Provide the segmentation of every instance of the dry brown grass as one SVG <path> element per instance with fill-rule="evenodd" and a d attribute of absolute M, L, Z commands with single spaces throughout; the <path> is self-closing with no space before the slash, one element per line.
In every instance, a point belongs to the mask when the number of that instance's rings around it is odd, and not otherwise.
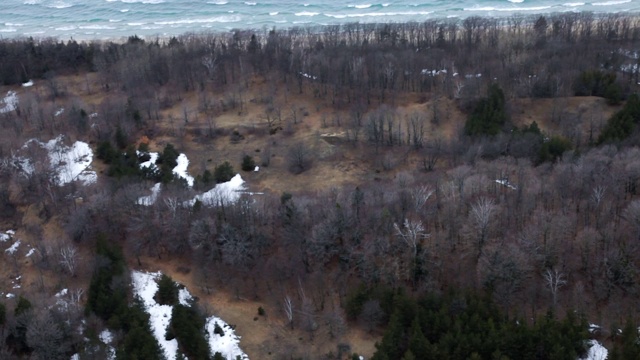
<path fill-rule="evenodd" d="M 252 359 L 261 359 L 270 358 L 278 354 L 283 354 L 295 348 L 298 352 L 310 354 L 313 358 L 317 358 L 319 354 L 335 353 L 338 342 L 349 343 L 352 351 L 369 358 L 375 353 L 375 342 L 380 340 L 379 336 L 369 334 L 355 327 L 351 328 L 341 340 L 333 339 L 326 333 L 322 331 L 316 331 L 312 340 L 307 333 L 297 328 L 290 330 L 279 310 L 268 303 L 239 297 L 224 289 L 216 289 L 210 292 L 205 291 L 206 286 L 200 283 L 192 273 L 184 271 L 187 262 L 177 258 L 160 260 L 156 258 L 142 258 L 142 266 L 138 266 L 133 261 L 129 262 L 131 267 L 146 271 L 161 271 L 188 288 L 191 293 L 198 298 L 199 304 L 208 311 L 236 327 L 236 334 L 241 336 L 240 348 Z M 267 316 L 258 316 L 257 310 L 260 306 L 266 309 Z"/>

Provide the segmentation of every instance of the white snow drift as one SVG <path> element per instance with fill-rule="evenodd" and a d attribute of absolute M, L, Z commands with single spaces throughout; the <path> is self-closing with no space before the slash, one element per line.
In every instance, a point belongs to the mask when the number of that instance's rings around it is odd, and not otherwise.
<path fill-rule="evenodd" d="M 60 186 L 77 180 L 87 185 L 97 182 L 97 174 L 90 169 L 93 158 L 93 151 L 87 143 L 80 141 L 76 141 L 73 145 L 69 146 L 64 144 L 64 137 L 61 135 L 56 138 L 44 143 L 34 139 L 29 140 L 20 150 L 26 150 L 31 142 L 42 148 L 47 150 L 48 154 L 49 166 L 53 172 L 54 181 Z M 30 176 L 35 172 L 35 160 L 18 154 L 13 157 L 13 165 L 23 172 L 25 175 Z"/>
<path fill-rule="evenodd" d="M 186 203 L 192 207 L 198 199 L 200 201 L 207 206 L 223 205 L 236 202 L 239 198 L 245 189 L 245 183 L 240 174 L 236 174 L 232 179 L 227 182 L 217 184 L 215 187 L 201 195 L 198 195 L 192 200 Z"/>
<path fill-rule="evenodd" d="M 14 91 L 8 91 L 5 97 L 1 100 L 0 101 L 0 114 L 7 113 L 16 110 L 18 104 L 18 100 L 17 93 Z"/>
<path fill-rule="evenodd" d="M 137 271 L 132 271 L 132 282 L 135 295 L 140 298 L 146 311 L 150 316 L 150 321 L 151 329 L 161 348 L 164 354 L 167 359 L 175 359 L 178 348 L 177 340 L 165 340 L 165 335 L 167 327 L 171 322 L 172 310 L 172 306 L 159 304 L 153 299 L 158 289 L 157 280 L 162 276 L 160 272 L 152 273 L 148 273 Z M 236 359 L 236 356 L 240 356 L 244 360 L 248 360 L 248 356 L 239 348 L 239 343 L 240 339 L 229 325 L 219 318 L 212 316 L 207 319 L 206 324 L 207 337 L 212 355 L 219 351 L 226 359 Z M 188 306 L 193 299 L 187 289 L 181 289 L 179 293 L 179 301 L 181 305 Z M 223 328 L 225 336 L 221 336 L 213 333 L 216 323 Z"/>

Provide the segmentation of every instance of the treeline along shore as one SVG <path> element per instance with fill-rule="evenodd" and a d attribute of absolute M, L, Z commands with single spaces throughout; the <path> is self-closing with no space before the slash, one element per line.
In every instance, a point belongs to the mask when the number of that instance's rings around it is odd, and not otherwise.
<path fill-rule="evenodd" d="M 240 30 L 223 33 L 186 34 L 166 39 L 143 39 L 133 36 L 123 41 L 66 42 L 48 38 L 21 38 L 0 40 L 0 82 L 7 85 L 59 74 L 89 71 L 104 73 L 102 86 L 120 86 L 126 89 L 172 84 L 185 91 L 241 84 L 252 75 L 266 76 L 303 91 L 302 83 L 309 82 L 316 96 L 330 97 L 336 106 L 353 106 L 359 103 L 383 102 L 405 92 L 435 92 L 450 96 L 462 97 L 466 93 L 476 94 L 486 83 L 496 82 L 511 96 L 555 97 L 573 94 L 572 84 L 577 74 L 585 70 L 600 69 L 620 74 L 624 94 L 628 94 L 637 81 L 637 55 L 632 48 L 640 36 L 639 19 L 635 14 L 564 13 L 526 17 L 427 20 L 421 23 L 352 24 L 306 28 L 274 29 L 255 32 Z"/>

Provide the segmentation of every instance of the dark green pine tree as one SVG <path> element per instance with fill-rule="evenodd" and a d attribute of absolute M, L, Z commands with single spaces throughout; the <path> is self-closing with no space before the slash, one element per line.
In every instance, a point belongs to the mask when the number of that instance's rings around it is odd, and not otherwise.
<path fill-rule="evenodd" d="M 377 351 L 372 358 L 372 360 L 399 359 L 404 355 L 404 351 L 401 346 L 401 344 L 405 343 L 404 338 L 405 338 L 404 327 L 400 319 L 398 312 L 395 312 L 391 317 L 384 335 L 380 343 L 376 344 Z"/>
<path fill-rule="evenodd" d="M 408 347 L 410 352 L 418 359 L 428 360 L 433 359 L 437 359 L 437 353 L 432 345 L 429 341 L 424 335 L 420 326 L 418 318 L 415 318 L 411 325 L 409 343 Z"/>
<path fill-rule="evenodd" d="M 468 119 L 465 125 L 465 133 L 471 136 L 492 135 L 497 135 L 506 122 L 505 100 L 504 93 L 497 84 L 490 84 L 488 91 L 488 98 L 481 99 Z"/>
<path fill-rule="evenodd" d="M 159 344 L 151 332 L 149 325 L 149 316 L 145 311 L 142 305 L 139 301 L 135 301 L 133 305 L 129 307 L 126 316 L 123 320 L 123 329 L 125 332 L 124 338 L 121 345 L 116 353 L 116 360 L 137 360 L 141 359 L 156 360 L 161 360 L 163 357 Z"/>
<path fill-rule="evenodd" d="M 598 143 L 612 142 L 626 139 L 634 131 L 637 124 L 640 120 L 640 98 L 637 94 L 633 94 L 629 98 L 623 109 L 614 114 L 608 121 L 601 133 L 598 139 Z"/>
<path fill-rule="evenodd" d="M 179 290 L 177 284 L 173 280 L 173 279 L 165 274 L 162 274 L 161 278 L 158 281 L 158 290 L 156 294 L 156 298 L 158 303 L 162 305 L 178 305 L 178 296 Z"/>
<path fill-rule="evenodd" d="M 638 337 L 638 331 L 636 327 L 632 321 L 628 320 L 625 325 L 622 331 L 622 335 L 620 353 L 621 359 L 640 359 L 640 345 Z"/>

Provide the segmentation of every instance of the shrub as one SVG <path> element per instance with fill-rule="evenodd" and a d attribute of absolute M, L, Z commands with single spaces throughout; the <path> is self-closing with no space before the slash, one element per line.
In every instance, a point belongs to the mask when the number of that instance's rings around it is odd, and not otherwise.
<path fill-rule="evenodd" d="M 217 322 L 214 325 L 214 334 L 217 334 L 224 338 L 225 334 L 223 330 L 219 325 Z"/>
<path fill-rule="evenodd" d="M 245 155 L 243 158 L 242 162 L 241 167 L 243 171 L 253 171 L 255 168 L 255 162 L 252 156 L 248 155 Z"/>
<path fill-rule="evenodd" d="M 231 164 L 227 161 L 224 162 L 224 163 L 216 167 L 214 171 L 214 178 L 217 184 L 218 183 L 222 183 L 231 180 L 235 174 L 234 170 Z"/>
<path fill-rule="evenodd" d="M 29 300 L 28 300 L 22 296 L 19 296 L 17 304 L 14 310 L 15 317 L 16 316 L 17 316 L 25 313 L 31 309 L 32 305 Z"/>
<path fill-rule="evenodd" d="M 608 88 L 615 85 L 616 77 L 616 73 L 608 73 L 598 70 L 588 70 L 582 72 L 575 81 L 574 86 L 574 92 L 576 96 L 592 96 L 605 97 Z"/>
<path fill-rule="evenodd" d="M 258 315 L 263 316 L 267 315 L 266 314 L 266 312 L 263 307 L 259 307 L 258 310 Z"/>
<path fill-rule="evenodd" d="M 102 160 L 107 164 L 111 164 L 118 156 L 118 152 L 113 148 L 112 144 L 108 141 L 103 141 L 99 143 L 99 144 L 96 150 L 96 157 L 101 160 Z"/>
<path fill-rule="evenodd" d="M 548 141 L 544 142 L 540 150 L 540 154 L 539 159 L 540 163 L 548 161 L 555 161 L 562 156 L 564 152 L 569 150 L 572 148 L 571 143 L 568 139 L 558 136 L 552 136 Z"/>

